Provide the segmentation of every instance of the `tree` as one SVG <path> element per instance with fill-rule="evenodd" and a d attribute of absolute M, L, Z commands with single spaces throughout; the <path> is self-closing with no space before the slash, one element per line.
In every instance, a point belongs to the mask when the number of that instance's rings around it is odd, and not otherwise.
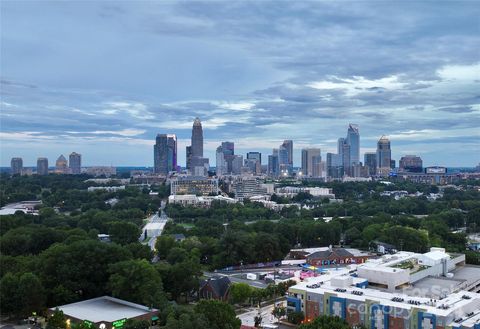
<path fill-rule="evenodd" d="M 236 283 L 231 286 L 230 291 L 229 297 L 231 302 L 234 304 L 240 304 L 244 302 L 249 298 L 251 297 L 253 289 L 247 284 L 245 283 Z"/>
<path fill-rule="evenodd" d="M 275 306 L 272 311 L 272 315 L 277 319 L 277 322 L 284 316 L 286 315 L 286 308 L 282 306 Z"/>
<path fill-rule="evenodd" d="M 287 318 L 290 323 L 295 324 L 300 324 L 304 319 L 304 313 L 301 311 L 297 312 L 290 312 L 287 314 Z M 333 329 L 331 328 L 329 327 L 329 329 Z"/>
<path fill-rule="evenodd" d="M 126 222 L 111 222 L 110 225 L 109 232 L 111 241 L 119 244 L 124 245 L 132 243 L 137 242 L 141 233 L 140 229 L 136 225 L 132 223 Z"/>
<path fill-rule="evenodd" d="M 66 329 L 66 320 L 63 311 L 61 311 L 57 307 L 51 317 L 48 318 L 47 323 L 46 329 Z"/>
<path fill-rule="evenodd" d="M 9 272 L 4 275 L 0 281 L 0 301 L 1 299 L 0 307 L 1 313 L 7 313 L 5 314 L 13 313 L 18 310 L 19 301 L 18 288 L 18 281 L 19 283 L 18 277 L 13 274 Z"/>
<path fill-rule="evenodd" d="M 342 319 L 338 317 L 328 316 L 324 315 L 326 316 L 321 316 L 316 318 L 316 319 L 309 323 L 305 324 L 301 324 L 298 328 L 299 329 L 349 329 L 351 328 L 349 324 L 345 321 Z"/>
<path fill-rule="evenodd" d="M 223 302 L 215 300 L 201 300 L 194 308 L 195 313 L 199 314 L 203 314 L 207 320 L 210 329 L 239 329 L 241 324 L 241 320 L 237 318 L 234 310 L 232 306 Z"/>
<path fill-rule="evenodd" d="M 28 272 L 22 275 L 19 280 L 18 289 L 18 293 L 20 301 L 20 305 L 18 306 L 21 310 L 22 315 L 27 316 L 34 312 L 38 312 L 43 309 L 45 301 L 44 289 L 40 281 L 36 275 Z"/>
<path fill-rule="evenodd" d="M 163 300 L 163 288 L 160 276 L 153 266 L 147 261 L 143 259 L 141 260 L 129 260 L 123 261 L 110 265 L 109 270 L 111 274 L 108 281 L 108 286 L 111 291 L 113 296 L 130 301 L 150 306 L 158 306 Z"/>
<path fill-rule="evenodd" d="M 142 320 L 128 319 L 123 327 L 123 329 L 147 329 L 151 326 L 150 325 L 149 321 L 145 320 Z"/>
<path fill-rule="evenodd" d="M 160 259 L 166 259 L 170 251 L 176 244 L 176 243 L 173 237 L 167 235 L 163 235 L 158 237 L 155 244 L 155 248 Z"/>
<path fill-rule="evenodd" d="M 76 241 L 69 245 L 59 244 L 55 244 L 40 254 L 38 260 L 36 273 L 39 277 L 47 293 L 47 304 L 60 305 L 71 302 L 77 299 L 87 299 L 103 295 L 108 292 L 106 288 L 109 276 L 108 267 L 111 264 L 128 259 L 129 252 L 120 246 L 115 244 L 108 244 L 93 240 Z"/>

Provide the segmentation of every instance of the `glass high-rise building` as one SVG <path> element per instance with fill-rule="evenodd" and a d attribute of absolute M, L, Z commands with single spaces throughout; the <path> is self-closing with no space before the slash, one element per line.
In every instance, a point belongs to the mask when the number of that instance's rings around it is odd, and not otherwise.
<path fill-rule="evenodd" d="M 156 142 L 154 146 L 154 172 L 159 174 L 166 175 L 170 172 L 177 170 L 177 139 L 176 135 L 172 134 L 158 134 L 156 137 Z"/>
<path fill-rule="evenodd" d="M 69 156 L 69 165 L 70 173 L 73 174 L 80 174 L 81 172 L 81 154 L 75 153 L 77 152 L 72 152 Z"/>
<path fill-rule="evenodd" d="M 56 167 L 55 169 L 56 173 L 63 174 L 67 174 L 69 170 L 68 169 L 68 163 L 65 157 L 64 157 L 62 153 L 57 159 L 56 162 Z"/>
<path fill-rule="evenodd" d="M 254 173 L 259 174 L 261 173 L 261 168 L 262 160 L 261 153 L 259 152 L 248 152 L 247 155 L 247 159 L 249 162 L 251 169 Z"/>
<path fill-rule="evenodd" d="M 360 162 L 360 143 L 359 126 L 355 124 L 350 123 L 348 128 L 347 133 L 346 143 L 350 146 L 349 165 L 350 167 L 354 165 L 355 164 L 359 164 Z"/>
<path fill-rule="evenodd" d="M 374 176 L 376 173 L 377 164 L 376 163 L 376 153 L 374 152 L 366 152 L 364 155 L 364 165 L 368 167 L 368 172 L 369 176 Z"/>
<path fill-rule="evenodd" d="M 225 155 L 224 155 L 222 146 L 221 145 L 217 147 L 216 152 L 216 175 L 219 176 L 226 174 L 228 172 L 228 168 L 227 163 L 225 159 Z"/>
<path fill-rule="evenodd" d="M 405 155 L 400 159 L 399 164 L 399 171 L 404 172 L 415 172 L 419 173 L 423 171 L 423 162 L 421 158 L 415 155 Z"/>
<path fill-rule="evenodd" d="M 192 157 L 203 157 L 203 131 L 201 122 L 199 118 L 197 117 L 194 121 L 192 129 L 191 142 L 191 153 Z"/>
<path fill-rule="evenodd" d="M 390 173 L 391 165 L 391 148 L 390 141 L 386 136 L 382 136 L 379 140 L 377 144 L 376 158 L 377 166 L 377 174 L 386 175 L 389 171 Z"/>
<path fill-rule="evenodd" d="M 302 149 L 302 174 L 306 176 L 314 177 L 317 176 L 313 173 L 319 171 L 315 169 L 314 170 L 315 165 L 321 161 L 321 150 L 318 148 L 305 148 L 307 149 Z"/>
<path fill-rule="evenodd" d="M 37 159 L 37 174 L 40 175 L 48 175 L 48 159 L 43 157 L 41 157 Z"/>
<path fill-rule="evenodd" d="M 19 175 L 22 173 L 23 167 L 23 159 L 19 157 L 15 157 L 11 159 L 11 174 L 14 175 Z"/>
<path fill-rule="evenodd" d="M 192 150 L 191 146 L 186 146 L 186 167 L 187 169 L 191 169 Z"/>
<path fill-rule="evenodd" d="M 286 149 L 287 153 L 287 160 L 285 164 L 288 164 L 292 169 L 293 167 L 293 141 L 291 140 L 284 140 L 284 141 L 281 146 L 282 148 L 282 146 Z"/>
<path fill-rule="evenodd" d="M 277 177 L 279 174 L 279 161 L 278 152 L 268 156 L 268 167 L 267 169 L 268 175 L 275 177 Z"/>

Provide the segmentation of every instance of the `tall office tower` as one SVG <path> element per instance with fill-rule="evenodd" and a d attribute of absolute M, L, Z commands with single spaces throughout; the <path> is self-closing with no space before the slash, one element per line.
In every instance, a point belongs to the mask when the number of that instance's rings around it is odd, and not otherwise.
<path fill-rule="evenodd" d="M 278 160 L 278 155 L 269 155 L 268 158 L 268 167 L 267 171 L 268 175 L 274 177 L 278 176 L 279 169 Z"/>
<path fill-rule="evenodd" d="M 48 159 L 43 157 L 41 157 L 37 159 L 37 175 L 48 175 Z"/>
<path fill-rule="evenodd" d="M 224 154 L 227 155 L 234 155 L 234 142 L 224 141 L 226 142 L 222 142 L 221 146 Z"/>
<path fill-rule="evenodd" d="M 376 158 L 377 168 L 377 174 L 382 175 L 386 175 L 390 172 L 391 166 L 391 147 L 389 139 L 385 136 L 382 136 L 379 140 L 377 144 Z"/>
<path fill-rule="evenodd" d="M 223 157 L 225 161 L 226 165 L 225 169 L 223 173 L 224 174 L 231 173 L 232 171 L 232 163 L 234 156 L 234 143 L 232 142 L 226 141 L 221 143 L 221 152 L 223 153 Z"/>
<path fill-rule="evenodd" d="M 342 177 L 343 175 L 343 170 L 342 159 L 340 155 L 339 154 L 327 153 L 326 169 L 327 173 L 327 177 L 337 179 Z"/>
<path fill-rule="evenodd" d="M 167 175 L 168 173 L 177 169 L 177 139 L 176 135 L 172 134 L 158 134 L 156 137 L 156 142 L 154 146 L 154 172 L 158 174 Z"/>
<path fill-rule="evenodd" d="M 350 158 L 350 146 L 345 140 L 343 144 L 342 151 L 342 165 L 343 167 L 344 175 L 349 176 L 351 176 L 352 172 L 351 167 L 352 169 Z"/>
<path fill-rule="evenodd" d="M 68 167 L 68 163 L 66 159 L 63 155 L 63 154 L 59 156 L 56 161 L 56 165 L 55 172 L 61 174 L 65 174 L 69 172 Z"/>
<path fill-rule="evenodd" d="M 321 160 L 322 159 L 320 155 L 316 156 L 311 157 L 311 172 L 309 176 L 317 178 L 326 176 L 325 175 L 326 167 L 326 163 Z"/>
<path fill-rule="evenodd" d="M 343 146 L 345 143 L 345 138 L 339 138 L 337 142 L 337 154 L 341 156 L 342 160 L 343 158 Z"/>
<path fill-rule="evenodd" d="M 289 153 L 287 147 L 283 144 L 281 145 L 280 145 L 278 153 L 279 165 L 280 174 L 284 175 L 288 175 L 291 174 L 292 169 L 289 163 Z"/>
<path fill-rule="evenodd" d="M 351 167 L 355 164 L 359 164 L 360 162 L 360 143 L 359 126 L 355 124 L 350 123 L 347 132 L 347 136 L 346 141 L 348 145 L 349 143 L 350 149 L 350 161 L 349 166 Z"/>
<path fill-rule="evenodd" d="M 19 157 L 15 157 L 11 159 L 11 174 L 14 175 L 21 174 L 23 169 L 23 159 Z"/>
<path fill-rule="evenodd" d="M 393 159 L 391 159 L 390 162 L 390 167 L 391 169 L 395 169 L 396 167 L 396 161 Z"/>
<path fill-rule="evenodd" d="M 301 169 L 302 175 L 304 175 L 306 176 L 308 172 L 308 150 L 306 149 L 302 149 L 301 152 Z"/>
<path fill-rule="evenodd" d="M 227 173 L 228 173 L 228 167 L 226 159 L 225 161 L 225 156 L 224 154 L 222 145 L 221 145 L 217 147 L 216 152 L 216 175 L 219 176 L 223 175 Z"/>
<path fill-rule="evenodd" d="M 423 171 L 423 162 L 421 158 L 415 155 L 405 155 L 400 159 L 399 164 L 399 171 L 402 172 L 417 172 L 419 173 Z"/>
<path fill-rule="evenodd" d="M 192 150 L 191 146 L 186 146 L 186 167 L 187 169 L 191 169 Z"/>
<path fill-rule="evenodd" d="M 317 169 L 314 169 L 314 162 L 319 163 L 321 160 L 321 150 L 318 148 L 309 148 L 305 149 L 302 149 L 302 171 L 303 175 L 313 177 L 320 177 L 316 175 L 315 176 L 314 171 Z"/>
<path fill-rule="evenodd" d="M 72 152 L 69 156 L 69 163 L 70 173 L 73 174 L 80 174 L 81 172 L 81 154 L 75 153 L 77 152 Z"/>
<path fill-rule="evenodd" d="M 232 168 L 231 173 L 236 175 L 241 174 L 241 170 L 243 165 L 243 156 L 239 155 L 233 155 L 232 164 Z"/>
<path fill-rule="evenodd" d="M 199 118 L 197 117 L 194 121 L 192 129 L 191 144 L 192 149 L 191 150 L 192 157 L 203 157 L 203 131 L 201 122 Z"/>
<path fill-rule="evenodd" d="M 267 171 L 268 175 L 273 177 L 277 177 L 279 173 L 279 163 L 278 150 L 274 149 L 273 154 L 268 156 L 268 164 Z"/>
<path fill-rule="evenodd" d="M 247 160 L 249 160 L 250 166 L 254 166 L 255 170 L 254 169 L 254 173 L 259 174 L 261 174 L 261 168 L 262 164 L 261 153 L 259 152 L 248 152 L 247 155 Z"/>
<path fill-rule="evenodd" d="M 209 166 L 209 160 L 208 158 L 198 157 L 192 157 L 191 160 L 191 169 L 189 169 L 191 175 L 196 176 L 208 176 Z"/>
<path fill-rule="evenodd" d="M 377 168 L 376 161 L 376 153 L 374 152 L 366 152 L 364 155 L 364 166 L 368 167 L 368 172 L 369 176 L 374 176 L 376 173 L 376 166 Z"/>
<path fill-rule="evenodd" d="M 287 160 L 287 164 L 291 167 L 289 168 L 293 168 L 293 141 L 291 140 L 284 140 L 284 141 L 282 144 L 282 145 L 287 151 L 288 156 Z"/>

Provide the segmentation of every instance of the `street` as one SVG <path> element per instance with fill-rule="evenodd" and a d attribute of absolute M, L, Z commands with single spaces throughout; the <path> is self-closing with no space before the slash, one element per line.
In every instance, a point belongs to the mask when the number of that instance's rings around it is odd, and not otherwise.
<path fill-rule="evenodd" d="M 252 308 L 247 312 L 238 315 L 238 317 L 241 321 L 243 325 L 254 326 L 254 320 L 256 316 L 260 314 L 262 318 L 262 325 L 277 325 L 277 319 L 273 317 L 272 312 L 274 305 L 272 304 L 263 307 L 259 309 L 260 308 Z M 276 303 L 281 306 L 286 307 L 286 301 L 280 301 Z M 278 324 L 278 328 L 289 328 L 289 327 Z"/>
<path fill-rule="evenodd" d="M 155 245 L 157 237 L 161 235 L 165 226 L 169 219 L 164 211 L 165 204 L 163 200 L 160 209 L 159 207 L 160 215 L 157 213 L 148 218 L 147 224 L 143 227 L 142 231 L 142 235 L 140 239 L 142 240 L 145 235 L 145 232 L 147 232 L 147 238 L 150 238 L 148 242 L 149 247 L 153 252 L 155 249 Z"/>

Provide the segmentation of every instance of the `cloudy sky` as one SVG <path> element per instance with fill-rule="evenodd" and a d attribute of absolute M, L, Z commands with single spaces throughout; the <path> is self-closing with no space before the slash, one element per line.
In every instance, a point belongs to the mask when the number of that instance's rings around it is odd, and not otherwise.
<path fill-rule="evenodd" d="M 299 165 L 300 149 L 307 146 L 321 147 L 323 156 L 335 150 L 336 139 L 344 136 L 349 122 L 360 125 L 362 152 L 374 150 L 379 136 L 386 134 L 391 140 L 394 158 L 398 160 L 403 154 L 418 154 L 427 165 L 474 166 L 480 162 L 480 6 L 474 1 L 267 1 L 149 2 L 77 1 L 5 1 L 1 2 L 1 161 L 0 165 L 8 166 L 12 156 L 22 156 L 26 165 L 34 165 L 37 157 L 46 155 L 53 164 L 58 154 L 82 153 L 84 165 L 153 165 L 153 140 L 157 133 L 176 133 L 179 140 L 179 161 L 183 166 L 193 120 L 197 115 L 203 122 L 206 154 L 214 165 L 214 149 L 223 140 L 235 141 L 236 153 L 260 151 L 266 155 L 284 139 L 294 139 L 295 165 Z"/>

